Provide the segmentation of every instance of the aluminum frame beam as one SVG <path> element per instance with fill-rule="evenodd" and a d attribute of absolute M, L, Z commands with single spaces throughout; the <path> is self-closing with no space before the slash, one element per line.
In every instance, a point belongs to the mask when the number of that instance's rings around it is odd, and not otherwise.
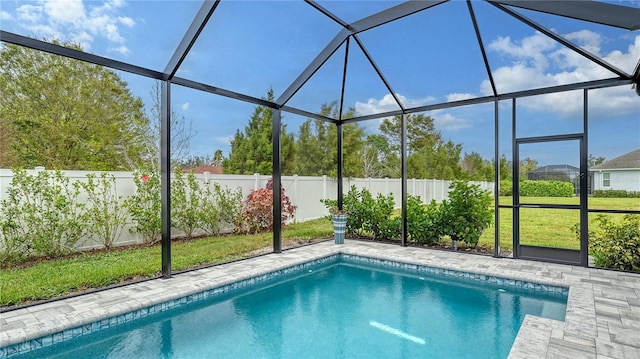
<path fill-rule="evenodd" d="M 353 33 L 359 33 L 396 20 L 444 3 L 450 0 L 423 0 L 419 1 L 407 1 L 354 22 L 349 25 L 353 29 Z"/>
<path fill-rule="evenodd" d="M 540 12 L 565 17 L 631 30 L 636 30 L 640 29 L 640 9 L 619 5 L 587 0 L 557 1 L 523 0 L 488 0 L 490 3 L 507 5 Z"/>
<path fill-rule="evenodd" d="M 209 19 L 219 4 L 220 0 L 205 0 L 199 10 L 175 51 L 165 68 L 164 72 L 167 80 L 171 80 L 175 75 L 180 66 L 206 25 Z"/>
<path fill-rule="evenodd" d="M 497 89 L 493 77 L 491 69 L 486 52 L 477 21 L 473 7 L 471 3 L 471 0 L 467 0 L 467 5 L 476 36 L 481 53 L 485 67 L 491 86 L 493 95 L 496 96 L 498 95 Z"/>
<path fill-rule="evenodd" d="M 376 72 L 378 76 L 382 81 L 389 92 L 393 97 L 397 104 L 399 108 L 403 111 L 406 109 L 398 97 L 396 93 L 392 88 L 382 72 L 377 65 L 369 53 L 360 40 L 357 35 L 352 35 L 354 39 L 369 62 Z"/>
<path fill-rule="evenodd" d="M 630 78 L 631 75 L 593 54 L 561 36 L 521 14 L 503 5 L 491 2 L 491 4 L 520 21 L 532 27 L 584 57 L 619 76 Z M 545 1 L 542 3 L 555 3 L 550 1 Z"/>
<path fill-rule="evenodd" d="M 163 80 L 163 73 L 158 71 L 96 55 L 54 44 L 2 30 L 0 30 L 0 41 L 37 50 L 78 60 L 134 74 L 159 80 Z"/>

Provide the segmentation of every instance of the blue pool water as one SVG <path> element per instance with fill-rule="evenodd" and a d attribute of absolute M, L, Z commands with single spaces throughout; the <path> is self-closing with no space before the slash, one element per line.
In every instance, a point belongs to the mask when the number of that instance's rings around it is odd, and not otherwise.
<path fill-rule="evenodd" d="M 190 304 L 20 355 L 14 358 L 327 358 L 506 358 L 525 315 L 530 314 L 564 321 L 567 295 L 521 289 L 454 277 L 387 269 L 340 261 L 314 268 L 297 275 Z"/>

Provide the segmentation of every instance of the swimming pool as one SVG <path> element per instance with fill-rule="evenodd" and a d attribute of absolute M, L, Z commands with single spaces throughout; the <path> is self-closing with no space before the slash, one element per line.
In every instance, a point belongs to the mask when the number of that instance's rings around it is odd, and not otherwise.
<path fill-rule="evenodd" d="M 329 357 L 333 358 L 346 357 L 506 357 L 525 314 L 530 314 L 563 320 L 566 309 L 567 289 L 493 277 L 347 255 L 337 255 L 311 263 L 226 288 L 213 290 L 209 296 L 165 311 L 149 310 L 143 318 L 88 334 L 15 357 L 127 357 L 152 358 L 165 356 L 180 358 L 203 357 Z"/>

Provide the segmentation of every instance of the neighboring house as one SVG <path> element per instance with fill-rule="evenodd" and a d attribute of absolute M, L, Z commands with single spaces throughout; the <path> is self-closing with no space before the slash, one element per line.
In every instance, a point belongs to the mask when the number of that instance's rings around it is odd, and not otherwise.
<path fill-rule="evenodd" d="M 208 172 L 211 174 L 222 174 L 223 172 L 223 167 L 219 166 L 214 166 L 205 165 L 190 169 L 186 171 L 190 171 L 196 174 L 205 174 L 203 173 Z"/>
<path fill-rule="evenodd" d="M 594 175 L 594 186 L 595 190 L 613 190 L 640 191 L 640 149 L 638 149 L 590 168 Z"/>

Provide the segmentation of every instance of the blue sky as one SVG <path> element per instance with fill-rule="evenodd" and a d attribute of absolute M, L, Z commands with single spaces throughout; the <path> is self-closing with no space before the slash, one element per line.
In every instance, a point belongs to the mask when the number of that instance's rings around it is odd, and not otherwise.
<path fill-rule="evenodd" d="M 179 76 L 257 97 L 265 96 L 268 89 L 273 88 L 277 98 L 341 28 L 301 1 L 223 1 L 178 72 Z M 123 1 L 52 0 L 24 1 L 1 0 L 0 5 L 0 28 L 28 36 L 77 41 L 89 52 L 157 70 L 163 69 L 200 6 L 200 1 Z M 464 1 L 454 1 L 357 35 L 406 107 L 410 107 L 489 95 L 491 90 Z M 474 7 L 498 92 L 507 92 L 612 77 L 611 73 L 531 28 L 515 20 L 488 4 L 474 1 Z M 628 86 L 592 91 L 589 100 L 590 125 L 589 130 L 590 153 L 610 159 L 640 147 L 640 98 Z M 230 139 L 238 128 L 243 129 L 253 109 L 253 105 L 174 86 L 172 107 L 191 122 L 197 134 L 192 143 L 193 154 L 211 154 L 219 148 L 228 153 Z M 632 72 L 640 59 L 640 31 L 632 32 L 523 10 L 522 13 L 628 73 Z M 522 99 L 518 106 L 518 135 L 546 135 L 581 132 L 583 106 L 580 91 Z M 462 144 L 466 152 L 476 151 L 488 158 L 493 157 L 493 104 L 429 112 L 446 138 Z M 356 44 L 351 42 L 344 103 L 363 116 L 398 109 L 389 93 Z M 343 46 L 291 100 L 289 105 L 317 113 L 323 103 L 338 100 L 344 57 Z M 398 3 L 387 1 L 318 1 L 325 7 L 349 23 Z M 510 157 L 510 102 L 501 104 L 501 151 Z M 134 94 L 149 104 L 152 81 L 122 73 Z M 550 146 L 547 151 L 537 151 L 535 155 L 543 165 L 574 161 L 561 156 L 559 147 Z M 295 131 L 305 118 L 285 113 L 284 120 L 290 130 Z M 361 123 L 368 133 L 376 133 L 379 120 Z M 640 1 L 608 1 L 636 7 L 640 7 Z"/>

